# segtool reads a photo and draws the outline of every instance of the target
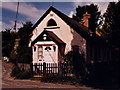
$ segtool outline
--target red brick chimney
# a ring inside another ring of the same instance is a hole
[[[88,19],[89,19],[91,15],[89,14],[88,14],[87,10],[85,14],[83,14],[84,25],[87,27],[89,27],[89,23]]]

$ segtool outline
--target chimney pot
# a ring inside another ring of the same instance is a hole
[[[89,14],[88,14],[87,10],[85,14],[83,14],[84,25],[87,27],[89,27],[89,23],[88,19],[89,19],[91,15]]]

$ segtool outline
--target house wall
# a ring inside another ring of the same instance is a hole
[[[61,27],[56,29],[51,30],[49,31],[53,31],[60,39],[66,43],[65,51],[65,55],[66,54],[70,51],[72,50],[72,46],[76,46],[75,45],[79,47],[79,52],[81,53],[83,52],[85,56],[86,59],[86,40],[83,38],[74,30],[68,25],[58,16],[52,11],[43,19],[45,20],[41,21],[41,23],[37,26],[33,32],[33,37],[32,35],[31,41],[33,41],[35,39],[43,32],[44,28],[47,28],[47,22],[51,19],[55,20],[57,24],[57,27]],[[47,29],[48,31],[50,30],[48,29]]]

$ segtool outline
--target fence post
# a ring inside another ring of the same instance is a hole
[[[46,71],[46,63],[44,61],[43,66],[43,77],[45,75]]]
[[[30,63],[30,70],[32,77],[33,75],[33,63]]]

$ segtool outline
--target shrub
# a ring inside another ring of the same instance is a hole
[[[31,73],[28,71],[24,71],[19,73],[16,75],[16,78],[21,79],[27,79],[31,78]]]
[[[76,78],[76,77],[65,76],[55,75],[45,75],[45,76],[41,78],[42,83],[43,82],[54,83],[63,83],[75,85],[76,84],[81,84],[81,80]]]
[[[20,68],[16,66],[14,67],[13,67],[12,71],[11,76],[15,76],[19,73],[21,72]]]
[[[11,76],[13,77],[13,76],[17,78],[18,79],[27,79],[31,78],[31,73],[28,71],[21,71],[19,67],[15,66],[12,70]]]

